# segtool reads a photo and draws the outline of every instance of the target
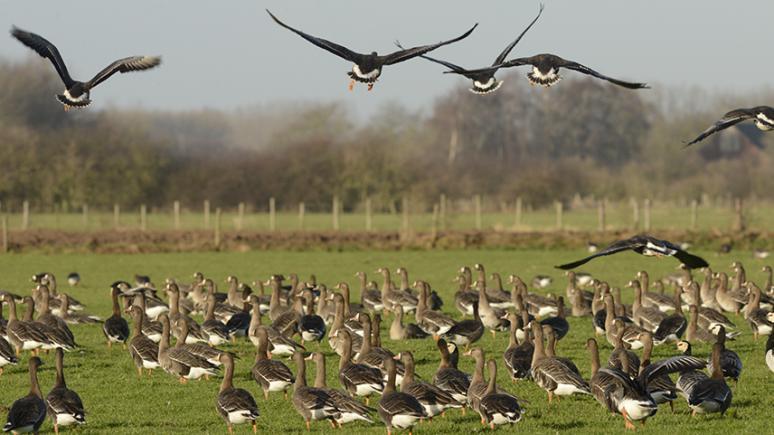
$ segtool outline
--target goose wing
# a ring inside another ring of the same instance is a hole
[[[478,24],[477,22],[475,25],[463,34],[455,38],[437,43],[400,50],[384,56],[379,56],[380,61],[385,65],[390,65],[408,60],[414,57],[419,56],[443,46],[462,40],[471,34]]]
[[[642,385],[646,385],[651,381],[656,378],[663,375],[678,372],[686,372],[701,369],[707,365],[706,361],[693,356],[680,355],[662,360],[648,366],[639,374],[639,381]]]
[[[709,266],[708,262],[702,258],[695,255],[689,253],[681,249],[677,248],[674,256],[686,266],[691,269],[697,269],[704,268]]]
[[[576,62],[562,59],[562,62],[558,66],[573,70],[585,74],[613,83],[617,85],[631,89],[636,89],[649,88],[648,84],[642,83],[628,82],[606,76],[586,66]]]
[[[631,239],[617,241],[605,248],[595,253],[580,260],[562,265],[554,266],[559,269],[568,270],[573,269],[586,263],[598,257],[610,255],[644,246],[644,243],[638,239],[635,238]]]
[[[83,419],[84,413],[84,407],[80,398],[76,392],[65,388],[55,388],[46,396],[46,403],[50,411],[55,414],[62,414],[64,413],[72,415],[77,419],[79,418]]]
[[[204,358],[193,354],[184,349],[175,347],[169,349],[168,355],[171,360],[188,367],[195,367],[213,370],[214,372],[218,367],[211,363]]]
[[[544,4],[540,4],[539,13],[514,41],[509,44],[498,56],[493,63],[492,66],[497,66],[503,63],[512,50],[536,22],[542,14],[544,8]]]
[[[287,25],[281,21],[267,9],[266,11],[277,24],[297,34],[309,42],[317,46],[344,59],[357,63],[362,57],[364,56],[345,47],[327,40],[310,35]]]
[[[419,417],[426,417],[427,415],[425,409],[416,398],[408,394],[400,392],[394,392],[382,396],[378,406],[388,414],[391,415],[409,415]]]
[[[450,62],[438,59],[425,55],[420,55],[421,58],[443,65],[450,69],[452,71],[447,71],[447,73],[454,73],[466,76],[469,74],[469,70],[457,65]],[[400,42],[396,40],[395,45],[402,50],[406,50],[405,49]]]
[[[46,406],[43,400],[33,395],[29,395],[15,401],[12,405],[8,413],[7,422],[3,428],[4,432],[8,432],[14,429],[29,426],[39,425],[45,419],[46,413]]]
[[[250,411],[251,415],[255,417],[260,415],[258,407],[256,402],[252,395],[246,390],[239,388],[233,388],[221,392],[218,397],[218,406],[228,413],[239,411]]]
[[[728,112],[719,120],[705,130],[694,139],[684,145],[687,147],[703,140],[707,137],[717,132],[725,129],[747,119],[755,118],[755,112],[750,109],[740,109],[736,109]]]
[[[49,59],[67,88],[70,88],[75,82],[70,76],[66,66],[57,48],[50,42],[44,38],[36,34],[14,27],[11,31],[12,36],[44,58]]]
[[[112,63],[98,73],[88,82],[86,87],[90,89],[93,88],[103,82],[116,73],[122,73],[145,70],[158,66],[161,62],[161,57],[155,56],[133,56],[117,60]]]

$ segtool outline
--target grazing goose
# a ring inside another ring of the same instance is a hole
[[[405,350],[394,358],[400,359],[405,367],[405,373],[403,381],[401,384],[401,392],[405,393],[412,396],[418,400],[424,409],[427,417],[431,419],[450,408],[460,408],[464,405],[456,400],[451,394],[432,384],[419,380],[415,379],[414,374],[414,359],[412,353]]]
[[[47,410],[39,385],[37,375],[38,367],[44,364],[39,358],[34,356],[29,359],[30,390],[28,395],[13,402],[8,412],[6,424],[3,427],[3,432],[24,433],[34,432],[36,435],[45,419]]]
[[[406,325],[403,324],[403,318],[404,314],[402,306],[397,305],[393,309],[395,315],[391,324],[389,332],[390,340],[423,339],[429,336],[424,330],[414,323],[410,323]]]
[[[473,309],[474,319],[470,320],[464,320],[456,324],[442,336],[447,341],[452,342],[459,346],[463,345],[467,348],[481,338],[484,332],[484,326],[479,316],[478,301],[473,303]]]
[[[517,334],[518,329],[523,323],[523,319],[518,318],[515,313],[508,313],[509,319],[511,323],[509,341],[509,345],[503,355],[506,367],[509,369],[513,381],[530,378],[530,374],[531,364],[534,350],[534,346],[529,335],[529,330],[527,330],[524,338],[521,344],[519,344]],[[526,316],[526,311],[521,313]]]
[[[718,342],[713,345],[711,360],[713,369],[710,377],[697,380],[684,390],[688,396],[688,404],[692,411],[692,415],[699,413],[711,413],[720,412],[722,416],[730,405],[732,400],[732,392],[726,383],[722,372],[720,360],[722,347]]]
[[[393,352],[388,349],[381,347],[380,332],[379,327],[371,324],[368,314],[362,313],[357,316],[359,321],[363,324],[364,334],[363,342],[359,354],[354,362],[359,363],[378,369],[382,372],[383,378],[386,381],[387,374],[383,364],[385,358],[394,356]],[[397,365],[396,381],[398,385],[402,385],[402,380],[405,373],[405,368],[402,363]]]
[[[478,292],[470,289],[469,283],[468,282],[464,275],[459,275],[455,280],[459,285],[458,289],[455,293],[455,307],[463,316],[468,315],[473,315],[473,303],[478,301]]]
[[[571,369],[558,359],[549,357],[545,354],[543,340],[543,335],[541,326],[537,322],[532,322],[532,331],[534,338],[534,344],[535,348],[531,370],[532,376],[536,383],[548,393],[548,402],[551,403],[554,395],[558,396],[569,395],[576,393],[591,394],[588,383]]]
[[[624,347],[623,336],[625,329],[621,327],[623,323],[620,319],[616,319],[614,323],[615,327],[614,349],[609,356],[607,363],[609,367],[620,370],[628,374],[632,377],[636,377],[638,373],[638,368],[640,365],[640,360],[636,353]]]
[[[432,379],[433,384],[450,395],[458,402],[464,404],[468,403],[467,393],[470,385],[470,375],[457,369],[458,349],[454,343],[447,343],[442,339],[438,339],[436,344],[441,354],[441,358],[439,366]],[[454,351],[449,351],[451,347]],[[453,353],[457,357],[452,357]]]
[[[632,280],[627,283],[627,287],[633,288],[635,297],[632,306],[633,321],[639,326],[651,332],[655,331],[663,320],[667,317],[666,313],[662,311],[657,307],[647,307],[643,305],[642,288],[638,280]]]
[[[529,57],[519,58],[508,61],[496,67],[507,68],[528,65],[532,65],[532,71],[526,75],[531,85],[537,85],[545,87],[549,87],[555,84],[563,78],[559,73],[561,68],[569,69],[603,80],[610,82],[616,85],[631,89],[645,89],[649,88],[648,84],[628,82],[606,76],[588,67],[576,62],[564,59],[556,55],[544,53]]]
[[[384,363],[388,373],[388,379],[377,408],[377,411],[381,419],[386,426],[388,435],[392,435],[392,429],[395,428],[400,430],[408,428],[411,435],[411,428],[420,420],[427,417],[425,409],[419,401],[414,397],[408,394],[402,392],[396,391],[396,367],[395,360],[388,358]]]
[[[580,260],[555,267],[566,270],[573,269],[586,263],[591,260],[601,256],[606,256],[629,250],[645,256],[673,256],[691,269],[708,267],[708,263],[703,259],[697,256],[691,254],[683,250],[678,246],[668,241],[657,239],[648,235],[638,235],[629,239],[617,241],[600,251]]]
[[[265,327],[260,326],[256,333],[258,343],[255,361],[252,371],[253,378],[263,391],[265,399],[268,399],[269,392],[273,392],[282,391],[287,399],[287,390],[295,382],[295,378],[289,368],[283,363],[274,359],[269,359],[268,350],[269,340],[267,331]]]
[[[365,272],[358,272],[354,275],[360,280],[360,302],[362,307],[371,312],[380,312],[384,310],[384,305],[381,299],[381,292],[376,289],[369,289],[367,283],[367,276]]]
[[[428,306],[429,295],[428,284],[423,281],[418,281],[414,283],[415,287],[419,288],[420,292],[415,314],[417,324],[423,331],[436,337],[445,333],[457,323],[452,318],[445,314],[437,311],[430,310]]]
[[[103,332],[107,340],[108,347],[111,348],[113,343],[121,343],[126,348],[126,342],[129,338],[130,333],[127,321],[122,317],[118,297],[120,290],[119,288],[114,286],[111,290],[112,308],[112,315],[106,319],[102,326]]]
[[[181,383],[186,383],[191,379],[198,379],[202,376],[211,376],[216,374],[217,366],[209,362],[204,358],[194,355],[182,348],[176,347],[170,347],[170,323],[169,318],[165,313],[158,317],[163,326],[162,338],[159,344],[159,348],[158,359],[161,367],[168,373],[178,378]]]
[[[64,352],[60,347],[56,351],[56,380],[54,386],[45,399],[48,414],[53,421],[55,433],[59,434],[59,426],[68,426],[74,424],[86,424],[84,407],[79,395],[74,391],[68,388],[65,381],[63,369]]]
[[[720,326],[717,333],[716,343],[720,345],[720,360],[721,370],[725,378],[730,378],[736,383],[737,383],[743,368],[742,362],[739,356],[736,352],[725,348],[726,335],[724,326]],[[712,359],[708,359],[708,371],[713,372],[713,363]]]
[[[696,138],[685,144],[686,147],[701,141],[707,137],[715,133],[749,119],[753,120],[757,128],[763,131],[769,131],[774,129],[774,108],[767,106],[759,106],[751,108],[745,108],[735,109],[726,113],[723,117],[696,137]]]
[[[522,418],[522,411],[518,399],[514,396],[510,394],[498,393],[496,384],[497,368],[495,359],[490,359],[487,364],[490,378],[485,392],[479,403],[478,411],[483,421],[493,430],[495,425],[512,424],[516,423]]]
[[[263,326],[266,330],[270,344],[272,345],[271,355],[291,355],[298,351],[305,351],[304,347],[293,340],[281,334],[277,330],[270,326]],[[251,342],[257,347],[259,343],[258,336],[258,330],[261,326],[261,309],[259,304],[257,295],[250,295],[249,300],[251,304],[251,319],[248,331],[248,336]]]
[[[143,327],[145,320],[145,312],[139,306],[134,306],[128,309],[133,320],[134,326],[132,337],[129,343],[129,352],[134,362],[138,372],[138,376],[142,377],[142,370],[147,368],[149,376],[153,370],[159,367],[159,345],[150,339],[142,333]]]
[[[491,67],[480,69],[467,69],[447,61],[435,59],[426,55],[419,56],[425,59],[442,65],[450,69],[447,73],[452,73],[464,76],[472,81],[472,86],[469,90],[478,95],[485,95],[495,91],[502,85],[503,81],[495,79],[495,74],[508,55],[518,43],[524,35],[535,23],[542,13],[544,7],[541,3],[538,15],[516,39],[506,46],[504,50],[500,53],[494,61]],[[399,42],[395,42],[399,48],[403,49]]]
[[[321,342],[326,332],[326,326],[323,318],[315,314],[314,305],[314,297],[311,290],[307,289],[303,291],[303,297],[306,301],[306,310],[307,314],[300,316],[297,325],[298,331],[301,337],[301,344],[303,345],[305,341],[314,341]]]
[[[770,334],[766,345],[765,360],[768,367],[770,371],[774,372],[774,334]]]
[[[383,276],[383,282],[381,288],[381,299],[387,309],[392,310],[397,305],[401,305],[405,313],[408,313],[416,310],[418,303],[418,298],[407,292],[399,291],[394,289],[390,277],[389,268],[383,267],[378,269],[375,271]]]
[[[568,358],[562,357],[557,356],[555,351],[556,341],[556,335],[553,329],[546,325],[542,325],[543,334],[547,341],[547,344],[544,348],[547,357],[556,359],[560,361],[565,365],[572,371],[581,377],[580,371],[573,361]]]
[[[226,343],[229,339],[229,331],[225,324],[215,318],[215,311],[216,301],[214,297],[206,299],[206,311],[203,322],[201,325],[201,329],[208,337],[208,342],[210,345],[217,346]]]
[[[651,378],[647,385],[647,390],[657,405],[668,402],[673,413],[674,411],[674,405],[673,401],[677,399],[676,385],[667,374],[662,375]],[[640,339],[644,344],[641,362],[639,368],[637,375],[642,374],[650,364],[650,360],[653,348],[653,342],[651,334],[646,332],[642,334]],[[630,376],[633,378],[637,376]]]
[[[321,352],[315,352],[307,358],[313,360],[316,365],[316,371],[314,387],[328,394],[341,414],[335,421],[340,427],[344,424],[356,421],[364,421],[368,423],[374,423],[369,414],[377,410],[364,405],[340,390],[327,387],[325,355]]]
[[[750,281],[748,284],[749,292],[749,302],[745,307],[743,315],[750,325],[753,332],[753,335],[756,341],[759,335],[771,335],[774,324],[769,317],[770,311],[760,308],[761,291],[759,287]]]
[[[332,427],[336,427],[334,421],[341,418],[341,411],[337,408],[335,400],[325,389],[312,387],[307,387],[305,360],[302,353],[296,351],[293,356],[297,369],[292,400],[293,405],[296,411],[304,418],[307,430],[310,431],[310,424],[311,420],[330,419]]]
[[[256,402],[251,393],[244,389],[233,387],[234,358],[231,353],[225,352],[220,357],[220,361],[225,370],[224,377],[222,381],[216,401],[216,409],[227,425],[229,434],[233,434],[233,425],[251,422],[253,433],[257,433],[256,419],[261,415]]]
[[[161,62],[161,58],[153,56],[132,56],[115,61],[95,75],[90,81],[82,82],[72,79],[58,50],[51,42],[36,34],[13,27],[11,31],[12,36],[44,58],[50,60],[65,86],[64,92],[56,96],[66,110],[75,107],[85,107],[91,103],[90,94],[92,89],[116,73],[122,73],[145,70],[158,66]]]
[[[476,28],[477,24],[463,34],[455,38],[437,43],[400,50],[390,54],[380,56],[375,51],[368,54],[358,53],[335,43],[305,33],[289,26],[282,22],[267,9],[267,12],[277,24],[295,33],[314,45],[353,63],[352,71],[347,73],[351,79],[348,89],[352,90],[356,81],[367,84],[370,91],[382,73],[383,67],[405,61],[436,49],[442,46],[459,41],[467,37]]]
[[[336,332],[340,338],[342,345],[342,352],[339,365],[339,379],[342,386],[351,396],[358,396],[366,398],[366,405],[369,401],[369,396],[375,393],[382,393],[384,386],[382,374],[379,369],[363,364],[352,362],[352,342],[350,332],[344,329],[341,329]]]

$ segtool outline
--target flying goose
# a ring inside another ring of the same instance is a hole
[[[348,88],[352,90],[356,81],[367,84],[369,92],[380,76],[384,66],[399,63],[424,54],[445,45],[459,41],[467,37],[477,27],[477,23],[470,29],[459,37],[433,44],[400,50],[390,54],[381,56],[374,52],[363,54],[355,52],[345,47],[327,40],[310,35],[289,26],[281,21],[267,9],[267,12],[277,24],[295,33],[314,45],[353,63],[352,71],[348,73],[351,80]]]
[[[759,106],[751,108],[742,108],[733,110],[728,112],[719,120],[696,137],[696,138],[685,144],[686,147],[699,142],[711,135],[741,122],[749,119],[753,120],[757,128],[763,131],[769,131],[774,129],[774,108],[767,106]]]
[[[122,317],[118,297],[120,290],[119,288],[114,286],[111,290],[112,308],[112,315],[106,319],[102,326],[103,332],[107,340],[108,347],[111,348],[113,343],[122,343],[125,348],[130,335],[129,326],[126,320]]]
[[[117,60],[95,75],[90,81],[82,82],[72,79],[58,50],[51,42],[36,34],[13,27],[11,31],[12,36],[41,56],[50,60],[65,86],[64,92],[56,96],[66,111],[73,107],[85,107],[91,103],[90,94],[92,89],[116,73],[122,73],[145,70],[158,66],[161,62],[161,58],[154,56],[133,56]]]
[[[255,400],[251,394],[246,389],[236,388],[233,385],[234,358],[231,353],[225,352],[220,357],[220,361],[225,369],[224,377],[222,381],[216,401],[216,409],[227,425],[229,434],[233,434],[233,425],[251,422],[253,433],[257,433],[256,419],[260,416],[259,410]]]
[[[503,81],[499,81],[495,78],[495,74],[504,62],[506,58],[526,33],[535,23],[539,18],[544,8],[542,3],[538,14],[516,39],[507,45],[503,51],[499,54],[490,67],[486,67],[481,69],[467,69],[447,61],[441,60],[425,55],[419,56],[425,59],[442,65],[450,69],[449,73],[461,75],[473,81],[473,86],[469,90],[474,93],[480,95],[484,95],[496,91],[502,85]],[[403,49],[399,41],[395,41],[398,48]]]
[[[269,359],[268,350],[269,341],[267,331],[265,327],[261,325],[258,329],[256,334],[258,341],[255,363],[252,369],[252,374],[253,378],[263,391],[265,399],[268,399],[269,392],[283,391],[287,399],[287,390],[295,382],[295,378],[289,368],[283,363],[275,359]]]
[[[514,395],[497,392],[496,378],[497,374],[497,365],[495,359],[490,359],[487,364],[490,378],[485,392],[479,403],[478,411],[483,421],[488,424],[493,431],[495,425],[512,424],[517,423],[522,418],[522,410],[518,400]]]
[[[321,352],[315,352],[306,358],[313,360],[316,365],[316,373],[315,377],[314,388],[322,390],[330,396],[340,413],[340,417],[334,419],[340,428],[344,424],[356,421],[364,421],[368,423],[374,423],[369,414],[377,410],[364,405],[339,389],[327,388],[325,355]]]
[[[38,367],[44,364],[36,355],[29,359],[30,390],[28,395],[13,402],[8,412],[6,424],[3,427],[3,431],[17,433],[32,432],[37,434],[40,427],[44,421],[47,413],[46,406],[39,385],[37,375]]]
[[[55,385],[45,398],[47,408],[47,412],[53,421],[55,433],[59,434],[59,426],[66,426],[74,424],[86,424],[84,407],[79,395],[74,391],[68,388],[65,381],[63,369],[64,352],[60,347],[56,351],[56,378]]]
[[[629,239],[617,241],[600,251],[580,260],[555,267],[566,270],[573,269],[584,264],[597,257],[610,255],[629,250],[645,256],[673,256],[691,269],[708,267],[708,263],[703,259],[697,256],[690,254],[671,242],[654,238],[648,235],[637,235]]]
[[[159,347],[157,343],[150,339],[142,333],[145,316],[144,310],[138,306],[133,306],[128,310],[134,322],[132,338],[129,343],[129,352],[134,362],[138,372],[138,376],[142,377],[142,369],[148,370],[148,375],[152,374],[152,370],[159,367]]]
[[[381,419],[386,426],[388,435],[392,435],[392,428],[401,429],[411,428],[420,420],[427,417],[425,409],[419,401],[414,397],[410,395],[396,390],[395,377],[396,379],[396,367],[394,358],[385,359],[384,364],[388,373],[388,378],[381,398],[378,404],[377,411]]]

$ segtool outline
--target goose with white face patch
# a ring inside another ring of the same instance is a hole
[[[694,139],[685,144],[686,147],[701,141],[713,134],[746,120],[752,120],[755,124],[757,128],[763,131],[770,131],[774,129],[774,108],[767,106],[759,106],[751,108],[742,108],[733,110],[728,112],[719,120],[709,127]]]
[[[469,90],[475,94],[480,95],[484,95],[489,94],[499,89],[503,82],[495,78],[495,74],[501,67],[506,58],[526,33],[535,23],[542,13],[545,6],[541,4],[540,9],[538,14],[522,33],[501,52],[494,61],[492,66],[479,69],[467,69],[447,61],[441,60],[424,55],[420,56],[425,59],[442,65],[450,69],[444,73],[461,75],[473,81],[473,86]],[[396,41],[396,45],[403,50],[400,42]]]
[[[343,46],[324,39],[313,36],[291,27],[281,21],[267,9],[267,12],[277,24],[295,33],[312,44],[344,59],[354,63],[351,71],[347,73],[351,79],[348,89],[353,90],[355,82],[360,82],[368,85],[368,91],[372,90],[375,83],[382,73],[383,67],[405,61],[424,54],[443,46],[462,40],[471,34],[478,24],[474,26],[466,32],[458,37],[437,43],[400,50],[386,55],[378,55],[375,51],[368,54],[362,54],[351,50]]]
[[[686,252],[676,245],[668,241],[658,239],[648,235],[637,235],[628,239],[616,241],[604,249],[580,260],[562,265],[556,266],[556,268],[567,270],[573,269],[586,263],[598,257],[606,256],[629,250],[644,256],[653,256],[657,257],[672,256],[679,260],[687,267],[691,269],[702,268],[710,265],[702,258]]]
[[[91,103],[90,94],[92,89],[109,78],[116,73],[123,73],[151,69],[161,64],[161,58],[156,56],[133,56],[117,60],[96,74],[91,80],[83,82],[72,79],[58,50],[51,42],[36,34],[13,27],[11,31],[12,36],[44,58],[49,59],[66,87],[62,94],[56,96],[66,111],[73,107],[80,108],[87,106]]]

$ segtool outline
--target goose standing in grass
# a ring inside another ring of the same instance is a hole
[[[162,332],[162,326],[160,322],[152,320],[148,312],[146,304],[147,300],[147,296],[142,292],[134,296],[134,305],[140,308],[144,314],[144,320],[142,326],[142,333],[151,340],[156,343],[160,343]]]
[[[298,331],[301,336],[301,343],[304,344],[304,341],[313,341],[320,342],[324,336],[326,331],[326,326],[323,318],[316,314],[314,308],[314,297],[311,290],[307,289],[303,291],[303,297],[306,301],[307,314],[300,316],[298,323]]]
[[[462,408],[463,404],[456,400],[451,394],[432,384],[416,379],[414,372],[414,359],[412,353],[408,351],[403,351],[394,358],[400,359],[405,367],[405,373],[403,381],[401,384],[401,392],[408,394],[416,398],[423,407],[428,418],[432,418],[442,413],[447,409],[454,408]]]
[[[73,334],[64,318],[67,314],[66,311],[66,307],[60,304],[62,309],[60,317],[52,314],[49,308],[50,294],[48,287],[44,285],[38,285],[37,289],[40,296],[40,302],[38,306],[39,314],[36,321],[39,323],[59,332],[70,341],[74,341],[74,334]],[[26,297],[24,301],[30,301]]]
[[[64,322],[68,324],[94,324],[103,323],[102,319],[95,315],[91,315],[81,311],[70,311],[69,308],[71,299],[69,295],[63,293],[58,296],[61,308],[61,317]]]
[[[304,347],[293,340],[280,334],[278,331],[269,325],[265,326],[260,325],[262,316],[261,310],[257,295],[250,295],[249,300],[251,304],[251,319],[248,331],[248,336],[251,342],[257,347],[260,343],[258,336],[258,331],[261,327],[265,328],[270,342],[272,346],[271,355],[291,355],[297,351],[305,351]]]
[[[102,326],[103,332],[107,340],[108,347],[111,348],[113,343],[122,343],[125,349],[130,333],[129,326],[126,320],[122,317],[118,297],[120,290],[119,288],[114,286],[111,290],[112,308],[112,315],[106,319]]]
[[[210,345],[217,346],[226,343],[229,339],[229,331],[225,324],[219,320],[215,318],[215,309],[216,301],[214,297],[206,299],[206,311],[203,322],[201,326],[202,331],[208,336],[208,342]]]
[[[687,329],[688,322],[683,313],[680,301],[680,288],[676,286],[673,298],[675,306],[675,311],[660,322],[653,336],[655,342],[660,343],[667,341],[668,342],[678,342]]]
[[[194,379],[198,379],[202,376],[210,376],[216,374],[217,366],[198,356],[192,354],[184,349],[176,347],[170,347],[170,323],[167,314],[163,314],[158,317],[163,326],[162,338],[159,344],[159,348],[158,359],[161,367],[168,373],[178,378],[181,383],[187,383],[188,380]]]
[[[700,381],[709,377],[703,372],[705,371],[693,370],[681,372],[677,378],[676,385],[676,389],[677,393],[684,397],[687,402],[691,389],[692,391],[694,385]],[[676,347],[684,356],[692,356],[692,347],[691,343],[685,340],[680,340],[676,345]]]
[[[2,375],[5,365],[16,365],[18,362],[18,358],[15,354],[13,349],[9,342],[4,338],[0,335],[0,375]],[[0,311],[2,308],[2,301],[0,301]]]
[[[471,289],[467,280],[464,275],[459,275],[455,280],[458,284],[458,289],[455,293],[455,308],[464,316],[468,315],[473,316],[473,303],[478,301],[478,292]]]
[[[697,305],[690,305],[689,310],[689,320],[685,335],[686,340],[692,342],[701,341],[699,342],[714,343],[716,340],[716,336],[709,331],[698,326],[699,311]]]
[[[551,403],[554,396],[558,396],[569,395],[576,393],[587,394],[591,394],[589,385],[585,380],[575,373],[566,365],[558,359],[549,357],[545,354],[542,329],[538,323],[532,321],[532,331],[534,338],[534,344],[535,348],[531,370],[533,378],[537,384],[548,393],[548,402]]]
[[[698,413],[711,413],[720,412],[723,416],[731,403],[733,395],[731,390],[726,383],[722,372],[720,359],[721,357],[722,347],[719,343],[715,343],[712,349],[712,353],[711,357],[713,370],[709,378],[700,379],[690,385],[686,392],[688,396],[688,404],[691,409],[694,416]]]
[[[774,373],[774,334],[770,334],[766,344],[765,359],[767,365],[770,371]]]
[[[548,317],[540,321],[540,324],[544,326],[549,326],[554,331],[557,340],[560,340],[569,332],[570,326],[565,317],[565,306],[563,297],[559,296],[557,300],[557,311],[556,316]]]
[[[468,404],[467,392],[470,385],[470,375],[457,369],[458,349],[454,343],[447,343],[442,339],[438,339],[436,344],[441,354],[441,358],[438,369],[434,374],[432,380],[433,384],[450,395],[457,401],[463,404]],[[449,351],[451,346],[454,351]],[[457,357],[452,357],[453,353]]]
[[[133,321],[134,327],[132,337],[129,343],[129,352],[134,362],[138,372],[138,376],[142,377],[142,370],[146,369],[150,377],[152,370],[160,367],[159,360],[159,348],[158,344],[150,339],[142,333],[143,327],[145,320],[145,312],[139,306],[132,306],[129,311]]]
[[[720,366],[724,377],[732,379],[737,384],[743,369],[743,365],[741,359],[737,353],[725,347],[726,336],[725,327],[719,326],[717,334],[717,339],[716,343],[720,345]],[[713,360],[710,358],[708,362],[708,372],[714,372]]]
[[[50,60],[65,86],[64,92],[56,96],[66,111],[73,107],[85,107],[91,103],[90,94],[92,89],[117,73],[124,73],[145,70],[158,66],[161,62],[161,58],[154,56],[133,56],[117,60],[106,67],[94,76],[90,81],[82,82],[72,79],[58,50],[51,42],[36,34],[13,27],[11,31],[12,36],[44,58]]]
[[[368,423],[374,423],[369,414],[377,410],[364,405],[348,395],[343,391],[327,387],[325,355],[321,352],[315,352],[307,358],[313,360],[316,365],[316,371],[314,387],[323,391],[329,395],[334,402],[336,407],[342,415],[334,420],[340,427],[344,424],[356,421],[364,421]]]
[[[608,372],[600,371],[600,359],[597,341],[593,338],[588,338],[585,349],[589,350],[591,361],[591,377],[589,383],[590,388],[595,400],[612,413],[618,413],[616,404],[612,399],[609,392],[617,388],[623,388],[622,381]],[[627,360],[623,360],[623,368],[615,368],[625,373],[630,373],[630,368]]]
[[[544,337],[545,337],[547,342],[544,348],[547,357],[556,359],[560,361],[565,365],[572,371],[580,376],[582,376],[578,368],[575,364],[571,359],[565,357],[557,356],[556,351],[556,335],[553,329],[546,325],[543,325],[542,328]]]
[[[423,331],[436,337],[445,333],[454,326],[456,322],[452,318],[445,314],[437,311],[430,310],[428,306],[429,298],[429,293],[428,284],[423,281],[417,281],[413,285],[418,288],[420,292],[415,314],[417,324]]]
[[[55,433],[59,434],[59,426],[68,426],[74,424],[86,424],[84,407],[79,395],[74,391],[67,387],[64,376],[63,362],[64,354],[63,350],[60,348],[56,350],[56,380],[54,386],[45,399],[48,414],[53,421]]]
[[[490,359],[487,364],[490,378],[485,392],[479,403],[478,411],[483,421],[494,431],[495,425],[512,424],[517,423],[522,418],[522,411],[518,399],[514,396],[510,394],[498,393],[496,381],[497,373],[497,367],[495,359]]]
[[[31,433],[38,434],[39,429],[45,419],[47,411],[39,385],[37,375],[38,367],[43,364],[39,357],[34,356],[29,359],[30,390],[28,395],[13,402],[8,412],[6,424],[2,427],[4,432],[23,433]]]
[[[673,401],[677,399],[676,386],[668,375],[663,374],[651,378],[647,385],[647,390],[657,405],[665,403],[669,403],[671,409],[674,414],[674,405]],[[637,375],[642,374],[651,363],[651,356],[653,348],[652,334],[646,332],[642,334],[641,339],[644,344],[641,362],[639,368]]]
[[[367,276],[365,272],[358,272],[354,275],[360,280],[360,301],[362,307],[371,312],[382,312],[384,309],[384,305],[381,299],[381,293],[376,289],[369,289],[367,285]]]
[[[643,292],[639,280],[632,280],[627,283],[627,287],[633,288],[634,292],[634,301],[632,305],[633,319],[636,324],[645,329],[651,332],[655,331],[663,320],[667,317],[667,314],[655,306],[648,307],[643,305]]]
[[[199,342],[191,343],[186,340],[186,338],[189,332],[185,322],[180,322],[179,327],[174,329],[174,335],[176,339],[175,349],[183,350],[197,357],[202,358],[211,364],[218,367],[221,365],[220,358],[224,351],[214,347]]]
[[[252,377],[261,388],[266,400],[270,392],[282,391],[287,399],[287,391],[290,387],[295,382],[295,378],[290,370],[285,364],[280,361],[269,358],[268,349],[269,342],[268,335],[266,328],[262,326],[258,328],[256,335],[258,342],[255,363],[252,369]]]
[[[495,280],[496,286],[487,286],[487,277],[484,265],[477,262],[473,267],[478,273],[476,284],[477,289],[483,288],[487,293],[488,299],[491,306],[495,308],[504,310],[512,307],[511,299],[511,295],[502,288],[502,281],[498,275],[495,275],[496,279]],[[526,290],[526,285],[523,286]]]
[[[378,269],[375,271],[383,276],[383,282],[381,288],[381,299],[385,307],[386,308],[392,310],[397,305],[401,305],[405,313],[412,312],[416,310],[418,303],[418,298],[409,293],[394,289],[390,276],[389,268],[383,267]]]
[[[382,373],[383,378],[386,382],[387,374],[383,364],[385,357],[394,357],[393,352],[388,349],[381,347],[380,332],[378,326],[372,323],[368,314],[362,313],[357,315],[358,320],[363,324],[364,333],[364,337],[361,349],[355,362],[379,369]],[[405,367],[401,364],[397,364],[397,368],[396,381],[398,385],[402,385],[402,380],[405,373]]]
[[[352,336],[350,332],[341,328],[337,333],[340,337],[342,344],[342,352],[339,365],[339,379],[342,386],[351,396],[356,396],[365,397],[368,405],[370,395],[376,393],[382,393],[384,387],[384,383],[381,371],[379,369],[363,364],[352,362]]]
[[[474,319],[468,319],[457,323],[442,336],[447,341],[452,342],[459,346],[464,345],[466,349],[481,338],[484,332],[484,326],[479,316],[478,301],[473,303],[473,311]]]
[[[416,324],[412,323],[405,325],[403,323],[404,312],[401,306],[393,307],[394,317],[390,327],[389,334],[391,340],[419,339],[423,339],[429,336],[425,331]]]
[[[667,312],[675,310],[676,306],[675,301],[668,296],[664,295],[663,292],[651,292],[647,290],[650,288],[650,277],[647,271],[642,270],[636,273],[636,279],[641,286],[642,296],[642,307],[654,307],[659,309],[660,311]],[[661,288],[663,289],[663,284]]]
[[[293,32],[314,45],[353,63],[352,71],[347,73],[351,79],[348,89],[352,90],[356,81],[367,84],[370,92],[382,73],[383,67],[405,61],[436,49],[442,46],[459,41],[467,37],[476,28],[477,24],[463,34],[455,38],[437,43],[400,50],[387,55],[378,55],[375,51],[368,54],[361,54],[335,43],[305,33],[289,26],[282,22],[267,9],[267,12],[277,24]]]
[[[484,284],[479,283],[478,288],[479,292],[478,301],[478,313],[484,326],[491,331],[493,338],[497,331],[507,330],[509,326],[508,320],[503,318],[505,314],[505,310],[493,308],[490,304],[489,298]]]
[[[68,274],[67,279],[68,284],[72,287],[80,285],[81,279],[80,275],[76,272],[72,272]]]
[[[514,313],[508,313],[510,323],[511,322],[508,348],[504,352],[503,356],[506,366],[509,370],[513,381],[530,378],[531,365],[534,349],[529,332],[526,333],[522,343],[518,343],[517,331],[521,324],[523,324],[523,319],[519,319]],[[526,312],[522,312],[523,316],[526,316]]]
[[[251,422],[253,433],[257,433],[256,419],[260,416],[259,410],[255,400],[251,394],[246,389],[236,388],[233,385],[234,359],[231,353],[225,352],[220,357],[220,361],[225,370],[216,401],[216,409],[227,425],[229,434],[233,434],[233,425]]]
[[[293,357],[297,367],[292,402],[295,409],[304,419],[308,432],[310,429],[310,422],[314,420],[327,419],[331,420],[331,426],[335,427],[334,421],[341,418],[341,413],[337,407],[334,398],[324,389],[311,387],[307,387],[305,359],[302,353],[296,352]]]
[[[638,373],[638,368],[640,365],[640,360],[636,353],[626,348],[623,341],[623,336],[625,329],[622,327],[623,323],[620,319],[616,319],[614,323],[616,332],[614,342],[614,348],[608,359],[608,367],[616,368],[628,374],[632,377],[636,377]]]
[[[749,302],[744,310],[744,316],[750,325],[753,332],[753,335],[756,341],[759,335],[771,335],[774,324],[769,318],[770,311],[760,308],[761,289],[753,283],[748,283],[749,293]]]
[[[377,411],[381,419],[386,426],[388,435],[392,435],[392,429],[409,429],[409,434],[412,434],[411,428],[422,419],[427,417],[425,409],[419,401],[414,397],[410,395],[396,390],[396,367],[394,358],[387,358],[384,363],[388,373],[388,378],[381,398],[378,404]]]

